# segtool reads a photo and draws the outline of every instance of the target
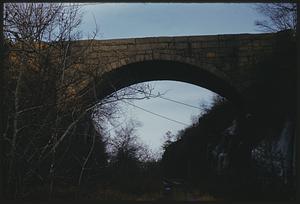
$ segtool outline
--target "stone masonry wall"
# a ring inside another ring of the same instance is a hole
[[[128,39],[106,40],[84,40],[74,42],[72,46],[73,51],[87,48],[81,58],[78,58],[76,69],[78,69],[85,73],[91,72],[98,76],[104,73],[115,69],[119,69],[123,66],[132,63],[153,60],[167,60],[194,65],[215,75],[233,85],[237,90],[241,91],[249,86],[252,80],[255,80],[255,75],[251,73],[251,70],[260,59],[271,53],[273,49],[274,37],[277,34],[271,33],[266,34],[239,34],[217,35],[195,36],[171,37],[161,37],[139,38]]]

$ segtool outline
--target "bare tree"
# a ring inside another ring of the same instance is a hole
[[[135,121],[131,119],[124,124],[126,125],[123,125],[115,130],[115,134],[107,137],[109,145],[108,147],[112,157],[112,160],[114,160],[114,162],[119,162],[122,160],[133,160],[137,162],[146,162],[152,160],[153,160],[153,154],[147,145],[142,142],[138,137],[136,134],[137,127],[141,126],[141,122]]]
[[[101,77],[101,73],[88,72],[90,67],[72,72],[78,61],[84,58],[86,50],[91,47],[92,43],[79,49],[72,49],[72,43],[82,37],[79,28],[82,15],[78,4],[28,3],[5,3],[4,28],[5,39],[9,49],[8,55],[9,83],[6,99],[9,105],[6,131],[2,135],[6,143],[6,159],[8,176],[7,180],[8,192],[12,197],[21,197],[33,192],[32,183],[38,183],[49,184],[50,197],[53,190],[59,163],[69,147],[62,146],[68,138],[75,134],[76,128],[80,121],[93,112],[96,107],[99,118],[109,119],[114,111],[113,102],[120,100],[134,98],[137,91],[126,89],[118,95],[114,94],[99,102],[97,98],[90,104],[83,104],[78,92],[74,91],[74,87],[78,87],[88,74],[92,78]],[[89,149],[82,159],[78,182],[81,183],[86,165],[94,150],[96,134],[93,134]],[[150,90],[148,86],[140,87],[139,91],[147,94]],[[93,39],[97,34],[97,27],[92,37]]]
[[[110,143],[110,152],[117,160],[119,156],[124,156],[127,158],[136,158],[136,154],[138,149],[137,141],[136,128],[141,125],[140,123],[136,121],[130,120],[127,124],[115,130],[115,135],[110,138],[109,137]]]
[[[176,139],[176,135],[174,135],[171,131],[167,131],[164,136],[164,141],[162,147],[163,150],[166,150],[175,140],[176,142],[177,137]]]
[[[36,171],[44,160],[43,154],[51,148],[51,159],[49,172],[51,178],[54,174],[56,155],[56,145],[65,134],[58,131],[63,127],[59,126],[65,113],[59,109],[59,102],[69,86],[68,82],[64,79],[65,73],[72,64],[69,47],[71,41],[78,39],[79,35],[77,28],[81,21],[79,6],[74,4],[68,6],[61,4],[40,4],[42,3],[20,4],[10,3],[5,5],[4,28],[4,32],[9,48],[10,93],[7,97],[12,102],[7,130],[4,135],[9,151],[7,159],[8,167],[8,185],[13,186],[16,184],[22,184],[13,188],[15,196],[19,196],[25,193],[25,181],[37,176],[41,181],[46,178]],[[50,192],[53,187],[53,179],[50,179]],[[65,131],[71,129],[67,125]]]
[[[296,31],[297,17],[297,7],[296,3],[258,3],[255,8],[265,19],[256,21],[255,24],[260,30],[270,32],[275,32],[288,29],[291,29]]]
[[[113,126],[117,126],[115,122],[119,117],[122,113],[122,109],[119,104],[120,101],[129,101],[140,100],[158,97],[163,95],[159,93],[157,94],[153,94],[155,87],[150,83],[141,83],[139,84],[135,84],[117,91],[117,90],[100,101],[96,104],[93,112],[91,117],[95,120],[98,130],[100,131],[105,135],[109,130],[105,130],[107,121]]]

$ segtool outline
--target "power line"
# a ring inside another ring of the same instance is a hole
[[[183,105],[190,107],[195,108],[199,110],[203,110],[201,108],[188,104],[178,101],[177,101],[173,99],[167,98],[160,96],[157,97],[164,99],[165,100],[166,100],[177,103]]]
[[[158,95],[158,96],[152,94],[148,94],[153,97],[158,97],[162,99],[166,100],[179,104],[187,106],[193,108],[200,110],[202,110],[202,108],[195,106],[182,102],[172,99],[168,98]],[[139,90],[135,88],[129,87],[130,88],[143,93],[145,92]]]
[[[123,102],[135,107],[149,113],[154,115],[168,120],[174,122],[185,126],[189,126],[188,124],[175,120],[159,114],[153,112],[138,106],[133,104],[129,102],[123,101]]]

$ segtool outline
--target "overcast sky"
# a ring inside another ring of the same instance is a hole
[[[239,3],[223,3],[207,4],[209,3],[197,4],[193,3],[189,4],[173,4],[161,3],[157,4],[145,3],[107,3],[103,4],[92,4],[84,6],[84,17],[81,29],[85,35],[94,31],[96,23],[98,25],[100,33],[96,39],[110,39],[167,36],[209,35],[220,34],[249,33],[258,33],[254,23],[260,17],[256,12],[253,4]],[[175,134],[181,129],[186,126],[157,116],[145,111],[122,103],[121,105],[124,111],[124,117],[120,118],[119,123],[125,122],[124,120],[132,118],[141,122],[142,126],[138,128],[137,133],[145,143],[149,145],[153,150],[158,150],[162,143],[164,134],[169,130]],[[206,89],[186,83],[170,81],[155,81],[154,85],[157,91],[163,92],[168,90],[164,97],[168,98],[199,107],[204,103],[209,104],[214,93]],[[134,104],[142,108],[186,124],[191,124],[191,116],[200,114],[201,110],[158,98],[140,101],[135,101]]]

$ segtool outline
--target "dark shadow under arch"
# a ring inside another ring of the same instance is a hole
[[[96,96],[97,100],[101,100],[110,94],[121,89],[131,85],[143,82],[157,80],[171,80],[184,82],[196,85],[205,88],[214,92],[226,98],[232,102],[239,109],[243,107],[243,100],[241,96],[235,88],[228,82],[223,79],[221,79],[213,74],[196,66],[185,63],[171,61],[157,60],[147,61],[132,63],[118,68],[104,74],[96,83]]]

